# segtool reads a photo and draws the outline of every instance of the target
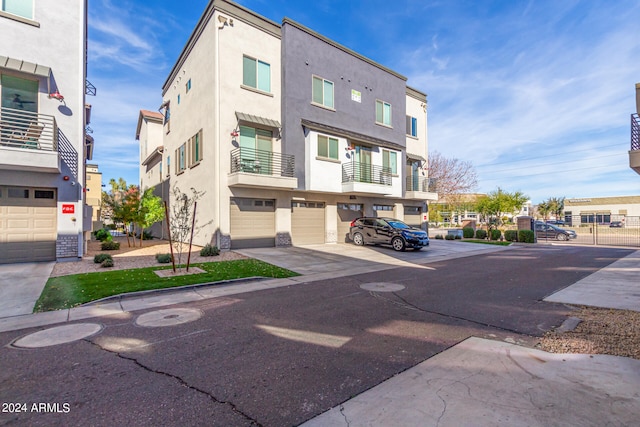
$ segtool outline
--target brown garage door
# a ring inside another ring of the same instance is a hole
[[[231,198],[230,210],[231,248],[234,249],[258,247],[271,247],[275,246],[275,201],[266,199]]]
[[[356,219],[363,216],[363,205],[360,204],[337,203],[337,221],[338,243],[349,242],[349,231],[351,222]]]
[[[325,202],[292,202],[292,214],[291,218],[292,234],[292,243],[295,245],[320,244],[325,242]]]
[[[19,187],[0,187],[0,263],[54,261],[56,257],[56,243],[57,233],[56,212],[57,206],[56,193],[54,189],[42,189]]]

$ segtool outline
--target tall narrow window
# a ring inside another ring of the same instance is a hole
[[[411,136],[413,137],[417,137],[417,118],[406,115],[406,134]]]
[[[29,19],[33,19],[33,0],[1,0],[2,7],[2,11]]]
[[[318,135],[318,157],[331,159],[338,160],[338,139],[325,136],[322,135]]]
[[[189,142],[190,146],[189,145],[190,155],[190,165],[192,166],[198,163],[202,160],[202,129],[197,134],[192,137]]]
[[[168,177],[170,174],[170,166],[171,162],[170,161],[171,159],[169,155],[167,157],[166,168],[166,172]]]
[[[265,92],[271,92],[270,77],[270,64],[247,56],[243,56],[243,85],[258,89]]]
[[[384,168],[388,168],[393,175],[397,174],[397,152],[395,152],[387,150],[383,150],[382,155],[383,153],[383,166]]]
[[[382,101],[376,100],[376,122],[387,126],[391,126],[391,104]]]
[[[191,89],[191,79],[190,79],[186,82],[185,87],[185,93],[188,93]]]
[[[240,126],[240,136],[241,166],[243,171],[252,173],[271,174],[272,166],[272,147],[273,133],[262,129],[258,129],[246,126]]]
[[[312,85],[312,99],[313,103],[322,105],[329,108],[334,108],[334,88],[332,82],[319,77],[313,76]]]

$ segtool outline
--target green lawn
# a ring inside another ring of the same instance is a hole
[[[171,266],[156,267],[122,270],[107,270],[103,272],[89,273],[50,278],[35,306],[34,312],[40,312],[68,308],[114,295],[132,292],[175,287],[233,279],[257,276],[279,278],[297,276],[297,273],[254,259],[237,260],[194,264],[190,265],[206,271],[205,273],[165,278],[161,278],[152,271],[163,269],[171,269]]]
[[[461,241],[473,243],[487,244],[492,245],[508,246],[513,242],[505,241],[496,241],[477,239],[465,239]]]

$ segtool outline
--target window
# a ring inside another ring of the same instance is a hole
[[[9,13],[29,19],[33,19],[33,0],[2,0],[2,11]]]
[[[28,189],[16,188],[9,188],[8,191],[8,197],[11,198],[29,198],[29,191]]]
[[[325,136],[322,135],[318,135],[318,157],[333,159],[338,160],[338,139]]]
[[[2,87],[1,96],[1,107],[8,108],[30,112],[34,113],[38,113],[38,81],[25,79],[7,75],[2,75],[0,82]]]
[[[392,174],[396,175],[397,173],[397,152],[395,152],[387,150],[383,150],[382,155],[383,153],[383,168],[388,168]]]
[[[166,166],[167,176],[171,175],[170,174],[170,160],[171,160],[169,155],[168,154],[167,159]]]
[[[34,193],[34,198],[37,199],[54,199],[54,191],[52,190],[35,190]]]
[[[240,167],[243,172],[263,174],[271,174],[272,166],[272,143],[273,135],[271,131],[244,126],[240,126]]]
[[[189,150],[190,154],[189,161],[190,166],[194,166],[198,164],[202,159],[202,130],[201,130],[189,140]]]
[[[188,93],[191,89],[191,79],[190,79],[186,82],[185,87],[185,93]]]
[[[393,206],[389,205],[376,205],[374,204],[373,206],[373,210],[378,211],[393,211]]]
[[[331,82],[315,76],[313,76],[312,91],[312,102],[329,108],[334,108],[334,96],[333,83]]]
[[[180,173],[186,169],[186,143],[183,143],[176,151],[176,159],[177,157],[176,166],[176,173]]]
[[[376,123],[381,124],[388,126],[391,126],[391,105],[388,103],[382,101],[376,100]]]
[[[269,64],[259,60],[245,56],[243,56],[243,85],[254,88],[266,92],[271,92],[270,79],[270,66]]]
[[[417,137],[417,118],[409,116],[406,116],[406,134],[411,136],[413,137]]]

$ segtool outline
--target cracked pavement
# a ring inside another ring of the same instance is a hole
[[[579,280],[631,252],[623,249],[571,247],[530,247],[429,264],[432,269],[405,267],[176,305],[200,310],[204,316],[190,322],[164,327],[142,327],[135,324],[136,317],[150,310],[92,319],[105,327],[99,334],[67,344],[33,349],[17,349],[7,346],[16,339],[44,328],[1,333],[0,344],[0,402],[70,404],[69,413],[0,412],[0,425],[174,425],[267,426],[298,425],[340,404],[340,425],[358,425],[344,403],[401,373],[442,358],[444,351],[472,337],[532,346],[545,331],[560,325],[572,311],[566,305],[541,302],[544,297]],[[372,292],[361,289],[360,285],[373,282],[389,282],[405,285],[405,289],[392,293]],[[466,387],[467,381],[456,377],[439,384],[440,395],[449,388]],[[446,420],[447,406],[435,413],[423,414],[424,419]],[[511,362],[508,371],[527,375]]]

